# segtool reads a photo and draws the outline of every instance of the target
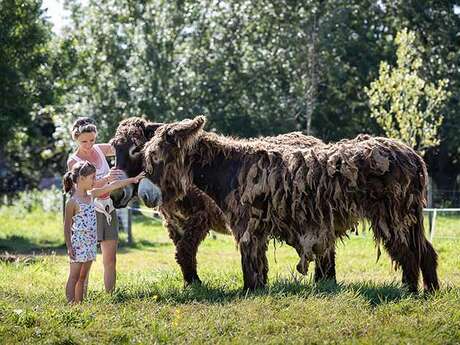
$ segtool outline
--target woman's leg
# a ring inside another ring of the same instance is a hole
[[[116,282],[116,256],[118,240],[106,240],[101,242],[101,249],[103,258],[104,274],[104,282],[105,288],[107,292],[111,292],[114,290]]]
[[[75,301],[75,288],[78,281],[82,264],[80,263],[70,263],[70,270],[69,275],[66,286],[66,294],[67,300],[70,304],[71,303]]]
[[[75,287],[75,302],[80,303],[83,299],[84,287],[85,281],[89,273],[92,263],[92,261],[84,262],[81,266],[77,283]]]

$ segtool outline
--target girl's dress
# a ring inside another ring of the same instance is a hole
[[[114,208],[112,200],[109,193],[107,193],[95,199],[96,211],[105,216],[108,225],[112,224],[111,223],[112,217],[117,215],[114,212],[115,208]],[[110,169],[105,156],[102,151],[100,147],[96,143],[93,147],[99,158],[100,163],[101,162],[99,167],[94,163],[96,170],[96,180],[101,179],[109,173]],[[69,155],[69,160],[71,159],[77,162],[82,161],[86,161],[81,158],[75,154]]]
[[[96,218],[96,214],[94,202],[88,203],[84,203],[76,199],[73,199],[78,203],[80,211],[73,216],[73,223],[71,229],[71,243],[74,253],[74,259],[71,259],[71,262],[81,263],[95,260],[97,251],[97,241]]]

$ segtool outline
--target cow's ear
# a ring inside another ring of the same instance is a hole
[[[155,134],[156,130],[162,126],[164,124],[160,123],[154,123],[151,122],[147,123],[144,130],[144,134],[147,140],[150,140]]]
[[[187,119],[177,123],[170,128],[167,133],[169,140],[171,140],[175,143],[180,147],[190,145],[197,139],[203,128],[206,122],[206,118],[203,116],[198,116],[191,120]]]

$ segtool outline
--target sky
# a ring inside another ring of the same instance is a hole
[[[62,28],[65,24],[65,18],[67,15],[63,8],[63,0],[43,0],[42,8],[47,10],[45,16],[49,18],[49,19],[53,24],[53,29],[55,33],[60,33]]]
[[[68,21],[68,17],[69,13],[63,9],[65,0],[42,0],[42,8],[46,10],[46,17],[50,20],[53,25],[53,31],[58,34],[60,34],[62,29]],[[80,0],[80,3],[87,4],[89,0]]]

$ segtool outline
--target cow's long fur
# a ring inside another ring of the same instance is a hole
[[[266,256],[267,240],[272,237],[284,241],[296,249],[300,257],[298,270],[305,274],[311,261],[319,257],[327,257],[338,239],[345,235],[347,230],[355,229],[360,219],[369,219],[377,243],[382,243],[394,261],[403,269],[403,282],[416,292],[421,269],[426,290],[438,289],[436,252],[424,236],[422,209],[425,203],[427,172],[422,158],[412,149],[398,141],[361,135],[353,139],[327,145],[323,144],[298,149],[287,145],[281,146],[262,140],[244,140],[225,137],[203,131],[205,117],[198,117],[193,120],[186,120],[160,127],[145,148],[146,168],[152,181],[159,186],[166,201],[183,199],[192,185],[197,186],[212,198],[224,213],[237,240],[241,251],[245,288],[253,289],[266,284],[268,268]]]

